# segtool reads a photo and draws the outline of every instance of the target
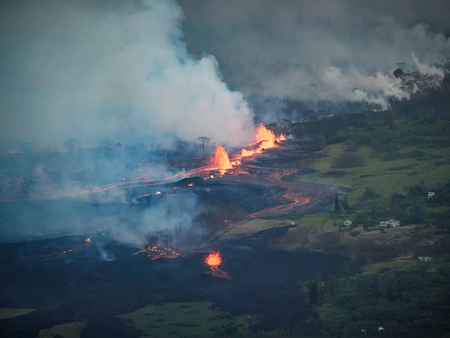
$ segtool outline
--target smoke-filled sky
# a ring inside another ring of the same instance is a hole
[[[408,97],[399,80],[391,76],[398,63],[406,61],[408,70],[442,71],[428,66],[434,62],[443,63],[450,55],[449,24],[450,1],[437,1],[336,1],[196,0],[101,1],[3,0],[0,7],[0,146],[29,142],[58,148],[66,139],[78,139],[81,147],[110,143],[152,142],[170,145],[175,140],[193,141],[200,136],[208,136],[215,142],[230,146],[242,145],[250,141],[252,115],[241,93],[304,100],[365,101],[386,106],[387,96]]]
[[[374,1],[290,0],[271,1],[267,0],[235,0],[199,1],[179,0],[186,16],[183,26],[189,51],[195,54],[209,53],[215,55],[219,62],[225,78],[229,84],[247,94],[256,93],[261,95],[308,100],[332,100],[368,101],[385,105],[387,96],[406,97],[407,93],[401,90],[399,81],[392,77],[392,72],[398,67],[397,63],[406,62],[407,69],[411,71],[418,70],[413,53],[425,70],[427,65],[450,60],[450,1],[444,0],[435,1],[383,0]]]
[[[247,143],[250,139],[247,129],[251,126],[251,113],[239,92],[231,92],[217,74],[217,63],[214,56],[190,57],[186,50],[181,29],[182,10],[175,1],[65,1],[47,0],[17,1],[11,0],[0,3],[0,115],[0,144],[34,142],[55,147],[68,139],[78,139],[82,147],[108,143],[155,142],[169,147],[173,140],[195,141],[198,136],[209,136],[215,142],[235,146]]]

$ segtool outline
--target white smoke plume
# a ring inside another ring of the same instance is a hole
[[[34,142],[55,148],[68,139],[79,139],[82,148],[106,142],[160,142],[170,146],[173,140],[193,141],[200,136],[207,136],[220,143],[235,146],[247,143],[252,114],[240,93],[231,91],[218,75],[216,59],[212,56],[193,57],[187,52],[180,26],[183,15],[176,1],[149,0],[143,1],[43,1],[3,1],[0,5],[0,62],[2,69],[0,80],[0,144],[15,142]]]
[[[197,197],[193,194],[187,193],[174,197],[165,199],[158,205],[149,207],[138,213],[130,214],[134,222],[130,222],[115,226],[110,228],[110,235],[117,241],[137,247],[142,248],[148,243],[146,236],[162,231],[171,233],[175,231],[184,232],[189,229],[192,230],[193,223],[193,219],[199,211],[199,207],[197,204]]]
[[[216,56],[227,83],[243,92],[246,96],[259,95],[300,100],[363,101],[379,104],[386,108],[389,97],[407,98],[410,94],[392,74],[395,69],[401,67],[407,72],[419,71],[424,74],[433,74],[444,71],[430,65],[436,62],[442,66],[450,60],[450,26],[448,18],[450,2],[442,0],[414,1],[399,0],[394,3],[387,0],[374,1],[288,0],[275,1],[237,0],[197,1],[179,0],[187,17],[183,25],[189,50],[194,53],[211,53]]]

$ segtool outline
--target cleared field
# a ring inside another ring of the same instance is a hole
[[[282,227],[291,224],[291,223],[284,220],[266,220],[256,218],[258,219],[252,219],[248,221],[243,221],[238,223],[225,231],[221,234],[219,234],[222,239],[228,239],[246,236],[256,233],[260,231],[272,228]]]
[[[151,304],[132,313],[119,315],[118,317],[123,319],[125,324],[144,331],[143,337],[175,337],[195,335],[211,336],[218,333],[222,333],[236,334],[237,331],[245,331],[251,323],[250,318],[238,317],[233,317],[228,313],[222,313],[221,311],[209,309],[213,304],[208,302],[185,303],[175,302],[156,305]]]
[[[56,337],[71,338],[79,338],[82,331],[86,326],[86,323],[80,322],[73,322],[71,323],[67,323],[55,326],[45,329],[41,330],[37,338],[52,338]]]
[[[12,318],[26,314],[30,312],[35,311],[35,309],[30,309],[10,308],[0,308],[0,320],[10,318]]]
[[[353,190],[347,194],[350,202],[357,200],[361,198],[366,187],[371,187],[382,196],[391,194],[395,192],[400,193],[404,193],[404,188],[415,184],[419,184],[422,180],[428,186],[437,186],[446,182],[450,179],[450,148],[430,149],[426,149],[426,153],[435,158],[428,159],[424,158],[401,158],[390,161],[384,161],[381,154],[371,147],[365,146],[360,147],[354,152],[365,161],[365,166],[343,169],[336,169],[332,168],[332,164],[345,150],[345,144],[340,143],[328,146],[319,153],[327,157],[318,158],[314,159],[311,165],[316,172],[296,177],[300,182],[327,183],[351,186]],[[422,150],[418,147],[405,147],[400,150],[405,153],[417,150]]]

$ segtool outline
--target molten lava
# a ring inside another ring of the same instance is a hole
[[[221,257],[219,252],[212,252],[207,256],[206,260],[205,260],[208,265],[217,267],[217,266],[221,264]]]
[[[221,265],[222,259],[219,252],[212,252],[206,257],[205,262],[210,266],[213,276],[218,277],[224,278],[231,279],[226,272],[219,269],[217,265]]]
[[[241,154],[243,157],[250,156],[254,154],[261,153],[263,149],[267,149],[271,148],[278,147],[278,142],[282,141],[286,139],[282,133],[277,139],[272,131],[266,129],[264,125],[261,123],[258,129],[258,133],[256,136],[256,144],[260,145],[256,148],[248,150],[243,148],[242,147]]]
[[[211,160],[210,166],[215,169],[231,169],[233,168],[231,164],[227,153],[224,148],[220,145],[219,144],[216,148],[214,156]]]
[[[150,258],[153,260],[161,258],[173,259],[174,258],[180,257],[184,257],[185,255],[179,252],[178,252],[174,249],[164,247],[158,244],[154,246],[149,246],[139,251],[134,253],[136,255],[141,254],[145,254]]]

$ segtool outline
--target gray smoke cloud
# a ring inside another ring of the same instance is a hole
[[[161,142],[170,146],[174,140],[194,141],[198,136],[209,136],[216,142],[236,147],[248,142],[252,115],[240,93],[229,90],[218,74],[218,65],[214,56],[206,55],[196,58],[188,54],[180,27],[183,14],[176,1],[147,0],[143,1],[3,1],[0,5],[0,62],[1,66],[0,87],[0,144],[34,142],[56,148],[66,139],[79,139],[81,148],[108,142]]]
[[[443,70],[429,65],[436,63],[443,65],[450,60],[450,27],[448,16],[450,5],[448,1],[340,1],[321,0],[315,1],[297,1],[292,0],[270,1],[249,0],[241,1],[194,1],[180,0],[187,19],[183,23],[189,50],[195,54],[211,53],[217,57],[226,81],[246,94],[283,97],[302,100],[365,101],[386,107],[390,96],[400,99],[409,97],[408,91],[403,90],[401,81],[395,78],[392,73],[402,63],[405,70],[435,74]]]

